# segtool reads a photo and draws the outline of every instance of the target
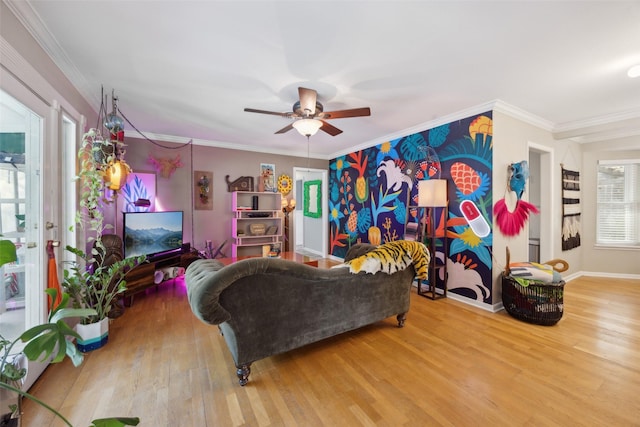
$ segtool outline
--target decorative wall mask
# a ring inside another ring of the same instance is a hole
[[[170,178],[177,168],[184,166],[181,161],[180,153],[174,159],[168,158],[160,158],[156,159],[151,155],[149,155],[149,161],[154,167],[157,173],[161,175],[164,178]]]
[[[527,161],[520,161],[522,162],[509,164],[509,171],[507,183],[507,187],[504,198],[497,201],[493,208],[497,226],[504,235],[509,236],[515,236],[520,233],[529,217],[530,213],[537,214],[539,213],[538,209],[532,204],[521,199],[526,186],[526,181],[529,176],[529,170]],[[509,197],[509,203],[506,202]]]

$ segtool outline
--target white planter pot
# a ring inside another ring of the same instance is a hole
[[[100,348],[106,344],[108,340],[109,319],[106,318],[98,322],[86,325],[78,324],[76,325],[75,329],[81,338],[77,340],[77,348],[82,352],[88,352]]]

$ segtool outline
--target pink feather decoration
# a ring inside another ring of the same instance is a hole
[[[518,200],[513,213],[508,210],[504,197],[494,204],[494,217],[499,228],[502,233],[507,236],[515,236],[520,233],[529,217],[530,213],[537,214],[539,213],[538,209],[532,204],[523,200]]]

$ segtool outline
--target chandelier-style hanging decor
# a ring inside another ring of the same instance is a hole
[[[103,171],[103,178],[107,187],[114,191],[119,190],[126,182],[128,176],[132,171],[130,167],[124,159],[125,152],[124,135],[124,120],[117,113],[118,109],[117,104],[118,99],[112,90],[112,95],[111,99],[112,109],[111,113],[107,114],[105,105],[107,101],[106,95],[102,94],[103,99],[99,112],[97,129],[99,129],[102,116],[105,120],[102,124],[108,132],[109,138],[104,140],[99,130],[97,132],[97,136],[94,142],[94,152],[99,169]]]

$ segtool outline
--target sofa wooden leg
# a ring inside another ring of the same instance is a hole
[[[241,366],[237,368],[236,374],[237,374],[239,380],[239,384],[242,386],[246,385],[248,382],[248,378],[251,372],[250,367],[250,365],[241,365]]]
[[[402,313],[397,315],[398,327],[401,328],[403,327],[406,319],[406,313]]]

